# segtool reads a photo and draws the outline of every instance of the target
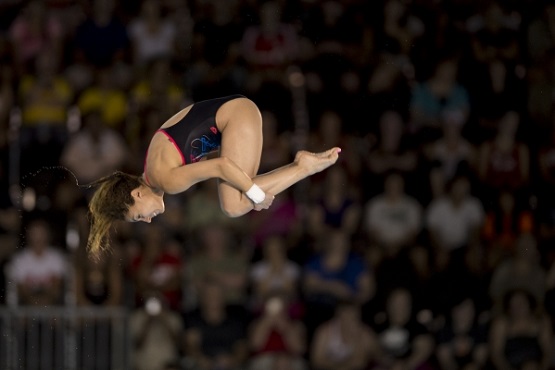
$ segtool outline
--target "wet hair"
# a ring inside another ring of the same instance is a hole
[[[109,249],[110,244],[108,236],[111,228],[114,222],[120,220],[124,220],[130,206],[134,205],[134,200],[130,192],[144,183],[140,176],[132,175],[117,171],[86,186],[90,188],[98,186],[89,203],[90,228],[87,245],[87,250],[93,257],[97,257],[102,250]]]

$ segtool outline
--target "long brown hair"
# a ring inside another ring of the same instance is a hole
[[[90,228],[87,245],[87,249],[93,257],[97,257],[102,250],[109,248],[110,244],[109,237],[110,230],[114,222],[118,220],[124,220],[130,206],[134,205],[134,200],[130,192],[144,183],[140,176],[132,175],[118,171],[87,185],[88,188],[98,186],[89,203]]]

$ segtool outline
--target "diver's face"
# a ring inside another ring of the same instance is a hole
[[[133,205],[129,207],[127,215],[127,221],[134,222],[138,222],[140,221],[150,223],[154,217],[164,212],[165,208],[163,199],[163,195],[156,194],[152,189],[147,186],[142,185],[137,188],[132,190],[131,194],[135,201]]]

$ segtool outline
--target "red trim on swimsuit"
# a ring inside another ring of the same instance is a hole
[[[185,165],[185,158],[181,150],[178,146],[174,139],[166,132],[162,129],[158,129],[155,133],[161,132],[162,133],[171,141],[177,150],[180,155],[182,161],[182,165]],[[145,154],[145,158],[143,167],[143,171],[145,179],[147,185],[151,186],[151,185],[148,179],[147,171],[146,166],[147,168],[148,148]]]
[[[162,132],[173,144],[177,150],[181,157],[182,161],[182,165],[184,165],[186,164],[184,155],[183,154],[177,143],[175,141],[165,130],[161,129],[160,129],[155,132]]]

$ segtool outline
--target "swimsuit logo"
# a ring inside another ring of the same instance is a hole
[[[200,138],[195,139],[191,143],[191,154],[190,156],[191,162],[198,162],[202,157],[218,148],[220,144],[218,140],[212,139],[205,135]]]
[[[214,134],[217,134],[217,128],[213,126],[211,126],[210,129]]]

